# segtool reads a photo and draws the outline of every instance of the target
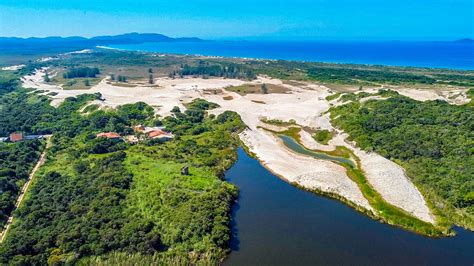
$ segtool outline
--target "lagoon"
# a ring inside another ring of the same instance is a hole
[[[458,228],[456,236],[436,239],[426,237],[375,221],[338,201],[326,198],[297,188],[283,181],[260,165],[258,161],[248,156],[243,150],[239,149],[237,162],[226,172],[226,179],[240,187],[239,198],[232,211],[232,228],[231,253],[223,265],[374,265],[472,265],[474,261],[474,233]]]

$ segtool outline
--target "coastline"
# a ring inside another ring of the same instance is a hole
[[[474,43],[440,42],[432,42],[426,41],[422,42],[396,41],[213,41],[211,42],[190,42],[168,43],[149,43],[125,45],[111,45],[107,47],[130,51],[155,52],[163,54],[200,56],[209,57],[257,60],[280,60],[304,63],[324,63],[328,64],[376,66],[410,68],[414,68],[430,70],[453,70],[474,71],[474,60],[466,61],[465,57],[466,53],[459,53],[455,59],[446,58],[441,61],[438,49],[456,52],[453,48],[474,47]],[[428,54],[416,61],[406,61],[410,58],[406,55],[416,51]],[[382,49],[384,53],[378,54],[377,58],[386,58],[375,60],[369,54],[364,58],[364,51],[373,53],[374,49]],[[357,56],[354,49],[362,49],[361,53]],[[403,49],[403,53],[396,54],[395,49]],[[336,51],[332,55],[331,46],[335,46]],[[336,55],[340,52],[350,59]],[[296,45],[296,47],[285,47],[285,45]],[[364,48],[364,44],[370,47]],[[466,49],[468,55],[470,50]],[[260,52],[249,52],[256,50]]]

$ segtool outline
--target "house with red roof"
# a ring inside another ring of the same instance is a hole
[[[9,136],[9,140],[12,142],[18,142],[23,140],[23,134],[19,132],[14,132],[16,133],[11,133]]]
[[[160,129],[155,129],[146,133],[147,137],[151,139],[168,139],[173,138],[173,135],[170,133],[164,131]]]
[[[121,137],[118,133],[112,132],[101,132],[103,133],[99,133],[95,136],[98,138],[102,138],[100,137],[111,139],[120,139]]]

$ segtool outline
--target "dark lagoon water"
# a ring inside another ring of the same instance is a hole
[[[339,202],[298,189],[276,177],[260,165],[258,161],[248,156],[243,150],[239,149],[239,158],[235,165],[226,173],[226,179],[240,187],[240,196],[233,208],[231,254],[223,265],[474,265],[474,233],[458,228],[456,237],[433,239],[425,237],[374,221]]]
[[[413,42],[387,41],[383,42],[325,41],[205,41],[201,42],[173,42],[147,43],[131,45],[114,45],[110,47],[121,49],[180,54],[195,54],[213,56],[274,59],[344,63],[370,64],[440,68],[467,69],[474,70],[474,42]]]

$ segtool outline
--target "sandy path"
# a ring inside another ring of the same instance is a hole
[[[0,236],[0,243],[2,243],[6,237],[7,233],[11,226],[13,222],[13,212],[20,206],[23,201],[25,195],[28,190],[33,179],[36,173],[43,164],[44,164],[46,156],[47,151],[50,147],[52,143],[51,142],[51,136],[44,136],[47,140],[46,146],[39,159],[34,167],[31,172],[26,183],[23,186],[15,204],[14,210],[13,210],[11,215],[9,216]]]

